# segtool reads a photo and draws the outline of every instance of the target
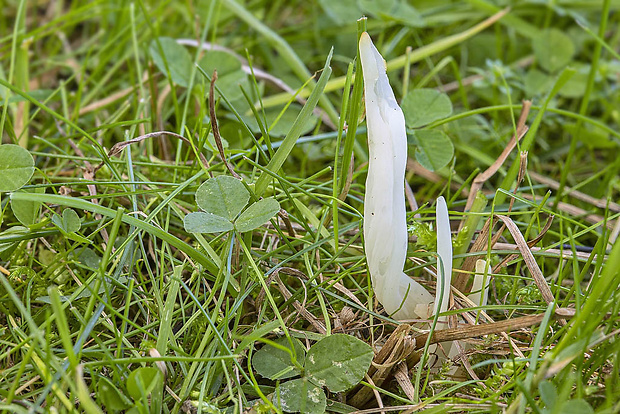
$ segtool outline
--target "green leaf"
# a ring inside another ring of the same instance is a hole
[[[401,0],[359,0],[359,4],[364,12],[379,18],[386,20],[394,20],[415,27],[420,27],[424,26],[424,21],[421,15],[416,9],[406,2]]]
[[[100,377],[98,384],[98,397],[108,411],[116,411],[128,409],[131,405],[131,403],[127,397],[123,394],[118,389],[108,378]]]
[[[331,392],[342,392],[352,387],[360,382],[370,367],[374,352],[369,345],[352,336],[343,334],[334,334],[319,341],[310,348],[306,360],[306,374],[313,382],[321,386],[326,386]]]
[[[54,97],[50,97],[56,92],[52,89],[38,89],[27,92],[26,95],[36,100],[41,102],[53,100],[60,100],[60,94],[56,94]],[[25,96],[15,94],[9,97],[8,102],[10,104],[27,101],[29,100]],[[6,88],[0,86],[0,106],[2,106],[4,101],[5,92]]]
[[[213,133],[209,133],[207,137],[207,140],[205,144],[207,148],[213,152],[218,152],[217,144],[215,140]],[[227,140],[223,138],[221,138],[221,143],[224,150],[228,149],[230,145],[229,144]]]
[[[74,233],[78,231],[81,227],[81,222],[78,215],[74,210],[70,208],[63,209],[62,217],[58,215],[54,214],[52,218],[52,222],[61,230],[66,233]]]
[[[549,72],[553,73],[567,66],[571,61],[575,52],[575,47],[570,37],[565,34],[560,30],[555,28],[551,28],[541,32],[539,36],[533,39],[533,51],[538,63],[541,67]]]
[[[417,142],[415,153],[416,160],[425,168],[431,171],[435,171],[447,166],[454,154],[454,147],[449,137],[443,131],[437,130],[417,130],[413,134]]]
[[[101,257],[93,250],[89,248],[85,247],[79,251],[76,258],[79,263],[86,267],[88,267],[95,272],[98,269],[101,262]]]
[[[568,98],[582,98],[586,90],[590,68],[590,65],[572,65],[577,71],[566,83],[563,87],[559,90],[558,95]]]
[[[23,226],[31,226],[38,223],[42,204],[42,202],[21,200],[15,200],[11,199],[11,208],[15,217]],[[41,194],[45,192],[45,188],[38,188],[27,190],[19,190],[30,192],[39,193]]]
[[[0,243],[0,260],[6,261],[16,248],[19,245],[20,241],[15,241],[13,242]],[[27,228],[22,226],[13,226],[4,231],[0,233],[0,236],[26,235],[29,232]]]
[[[162,374],[159,369],[152,367],[141,367],[131,372],[126,382],[127,391],[132,398],[136,401],[139,401],[143,396],[146,397],[154,390],[158,382],[162,380]]]
[[[34,160],[29,151],[17,145],[11,144],[0,145],[0,177],[3,177],[0,181],[0,192],[8,192],[17,190],[29,182],[34,172]]]
[[[312,383],[307,378],[300,378],[283,383],[279,389],[280,404],[283,411],[288,412],[298,412],[310,414],[320,414],[325,413],[326,403],[326,398],[325,394],[321,388]],[[273,397],[273,402],[278,406],[277,393]]]
[[[218,74],[217,86],[221,92],[230,102],[243,97],[243,93],[238,85],[243,85],[246,90],[248,90],[248,76],[242,69],[242,65],[238,58],[231,54],[223,51],[208,51],[206,55],[200,60],[198,65],[211,77],[215,68]]]
[[[541,398],[545,404],[546,408],[552,409],[555,405],[558,397],[556,388],[554,384],[550,382],[545,380],[540,383],[538,387],[540,394]]]
[[[406,123],[409,128],[417,128],[431,123],[451,115],[452,111],[452,104],[449,97],[445,94],[433,89],[416,89],[408,93],[402,101],[401,106],[405,117]]]
[[[233,229],[233,224],[228,219],[206,212],[191,212],[185,216],[183,221],[185,230],[190,233],[213,233],[229,231]]]
[[[617,144],[610,136],[609,132],[599,127],[588,124],[584,124],[578,129],[576,123],[568,123],[564,125],[564,131],[572,135],[574,135],[590,149],[608,149],[615,148]]]
[[[273,198],[265,198],[267,199],[262,199],[248,207],[239,217],[235,222],[236,229],[240,232],[244,232],[252,230],[266,223],[277,214],[280,209],[278,201]]]
[[[218,71],[218,76],[217,85],[221,94],[225,96],[230,101],[235,101],[243,97],[243,93],[240,86],[242,86],[244,90],[249,90],[250,86],[246,72],[242,70],[239,70],[220,76]]]
[[[217,71],[219,77],[241,70],[241,63],[237,57],[228,52],[215,50],[210,50],[200,60],[198,64],[210,77],[215,69]],[[215,83],[219,86],[219,80]]]
[[[174,39],[166,37],[159,37],[159,42],[163,51],[163,57],[160,53],[160,49],[156,40],[152,40],[149,50],[151,56],[155,64],[164,75],[167,75],[166,64],[169,70],[172,81],[182,87],[188,87],[189,83],[192,66],[192,60],[190,55],[186,48],[178,44]]]
[[[329,0],[319,0],[318,2],[328,17],[338,25],[345,25],[349,23],[354,22],[362,15],[361,9],[359,8],[357,0],[341,0],[337,1]]]
[[[291,348],[287,337],[276,339],[274,342],[288,349],[288,352],[267,344],[266,344],[256,353],[252,359],[252,365],[258,374],[266,378],[273,380],[290,378],[299,375],[300,373],[292,362],[292,356],[290,352]],[[305,358],[306,351],[303,345],[298,339],[292,338],[296,358],[299,364],[303,366]]]
[[[219,176],[205,181],[196,192],[196,201],[199,207],[207,212],[228,219],[232,222],[247,204],[250,198],[250,194],[240,180],[230,176]]]
[[[75,370],[76,371],[75,375],[77,392],[76,391],[77,400],[79,401],[80,411],[81,411],[87,414],[103,414],[103,412],[90,396],[90,391],[83,378],[83,368],[80,364]]]
[[[533,96],[545,93],[553,86],[554,81],[553,77],[540,71],[537,69],[531,69],[525,77],[524,81],[525,91],[529,96]]]
[[[556,412],[560,412],[563,414],[590,414],[595,412],[586,400],[580,399],[573,399],[571,400],[566,400],[560,405],[560,409]]]

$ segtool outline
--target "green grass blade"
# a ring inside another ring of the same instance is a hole
[[[327,58],[320,77],[316,85],[306,103],[300,112],[290,130],[285,137],[282,143],[266,167],[266,169],[275,173],[280,169],[292,150],[301,134],[303,127],[309,118],[313,116],[313,112],[332,72],[330,64],[333,53],[333,48]],[[269,183],[269,175],[263,171],[256,182],[255,192],[258,197],[263,195]]]

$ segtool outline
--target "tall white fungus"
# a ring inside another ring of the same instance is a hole
[[[376,49],[367,33],[363,33],[360,40],[359,47],[364,80],[369,152],[369,163],[364,206],[364,224],[365,252],[374,290],[378,300],[395,319],[428,318],[427,307],[434,299],[426,289],[403,273],[407,249],[407,232],[404,189],[404,179],[407,156],[407,142],[404,116],[396,100],[387,78],[385,61]]]

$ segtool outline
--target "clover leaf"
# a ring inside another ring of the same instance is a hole
[[[219,176],[205,181],[197,190],[195,196],[197,204],[203,211],[189,213],[184,219],[184,226],[186,231],[192,233],[213,233],[229,231],[235,229],[240,232],[247,232],[259,227],[267,222],[276,215],[280,208],[279,202],[272,198],[261,199],[246,208],[250,199],[250,193],[239,179],[228,176]]]

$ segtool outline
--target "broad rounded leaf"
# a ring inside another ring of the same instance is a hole
[[[442,119],[448,116],[452,113],[452,104],[449,97],[445,94],[433,89],[416,89],[408,93],[402,101],[401,106],[405,117],[406,123],[409,128],[417,128],[431,123],[437,120]]]
[[[406,1],[394,0],[358,0],[358,3],[364,12],[385,20],[395,20],[414,27],[420,27],[424,26],[424,20],[418,11]]]
[[[155,64],[164,75],[167,75],[166,66],[167,65],[172,81],[180,86],[185,87],[189,87],[189,80],[192,68],[192,60],[190,55],[186,48],[178,44],[174,39],[166,37],[160,37],[158,40],[161,46],[161,50],[156,40],[152,40],[149,50],[151,56]],[[163,56],[159,53],[163,50]]]
[[[187,232],[192,233],[212,233],[229,231],[233,229],[233,224],[227,219],[210,213],[202,212],[194,212],[187,214],[184,218],[184,227]]]
[[[162,380],[162,374],[159,369],[152,367],[141,367],[131,372],[126,382],[127,390],[130,395],[134,400],[138,401],[144,396],[148,396],[155,388],[158,382]]]
[[[579,70],[565,83],[563,87],[559,90],[558,95],[568,98],[581,98],[584,94],[586,90],[590,69],[589,65],[582,66],[578,69],[576,64],[570,66]]]
[[[534,54],[540,66],[549,72],[555,72],[567,66],[571,61],[575,52],[575,47],[570,37],[565,34],[559,29],[553,28],[542,31],[540,35],[533,39],[533,48]]]
[[[271,380],[291,378],[300,374],[291,361],[291,355],[287,352],[267,344],[266,344],[252,357],[252,365],[256,371],[262,376]],[[300,365],[304,365],[306,351],[303,345],[298,339],[292,338],[294,348],[297,361]],[[291,350],[290,344],[287,338],[283,337],[273,341]]]
[[[17,145],[11,144],[0,145],[0,177],[3,177],[0,181],[0,192],[4,192],[15,191],[28,183],[34,172],[34,160],[31,154],[25,149]]]
[[[283,383],[280,387],[279,391],[280,405],[283,411],[288,412],[298,412],[310,414],[321,414],[325,412],[326,404],[326,397],[323,390],[305,378],[300,378]],[[278,397],[276,393],[272,399],[274,404],[278,405]]]
[[[217,70],[218,77],[217,86],[220,92],[230,101],[234,101],[240,98],[243,99],[243,93],[239,85],[243,85],[246,90],[248,79],[247,73],[242,70],[242,65],[238,58],[231,54],[223,51],[210,50],[200,61],[199,66],[211,77],[214,70]]]
[[[443,131],[435,130],[419,130],[414,133],[417,143],[415,154],[416,160],[425,168],[431,171],[435,171],[447,166],[454,154],[454,147],[449,137]]]
[[[235,222],[235,226],[239,232],[244,232],[252,230],[268,222],[271,218],[275,216],[280,209],[278,201],[272,198],[266,198],[268,199],[263,199],[253,204],[244,211]]]
[[[98,384],[98,398],[108,410],[112,412],[120,410],[125,410],[131,407],[131,403],[127,397],[121,393],[115,385],[108,379],[104,377],[100,377]]]
[[[205,181],[196,192],[196,201],[199,207],[205,211],[221,217],[226,218],[232,222],[236,217],[249,202],[250,194],[240,180],[230,176],[219,176]]]
[[[214,50],[210,50],[201,59],[198,64],[210,77],[215,69],[218,73],[218,78],[225,75],[242,69],[242,65],[238,58],[232,54],[224,51]],[[217,84],[219,87],[219,78]]]
[[[526,93],[530,96],[542,95],[548,93],[553,86],[554,82],[553,76],[547,74],[537,69],[531,69],[527,74],[524,79],[524,84]]]
[[[329,0],[318,0],[318,2],[328,17],[335,23],[339,25],[343,25],[357,20],[362,13],[359,7],[357,0],[341,0],[337,1]]]
[[[590,414],[595,412],[586,400],[582,399],[573,399],[571,400],[566,400],[562,403],[557,411],[563,414]]]
[[[554,384],[549,381],[544,380],[540,383],[538,387],[540,394],[541,398],[545,404],[548,409],[552,409],[556,404],[558,396],[557,394],[557,390]]]
[[[81,227],[81,223],[79,217],[75,211],[71,208],[67,208],[63,211],[62,216],[56,215],[52,216],[52,222],[63,231],[67,233],[73,233],[78,231]]]
[[[334,334],[319,341],[311,347],[306,358],[306,373],[311,380],[321,386],[326,386],[331,392],[342,392],[352,387],[360,382],[370,367],[374,354],[372,348],[367,344],[352,336],[343,334]]]

